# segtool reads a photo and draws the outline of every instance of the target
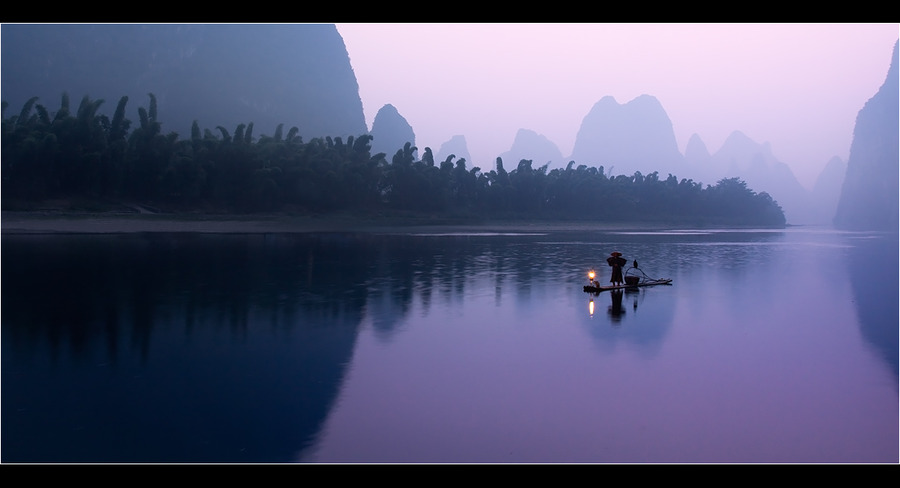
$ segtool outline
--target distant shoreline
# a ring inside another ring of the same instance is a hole
[[[516,232],[571,231],[674,229],[695,228],[697,226],[668,224],[576,221],[519,221],[515,220],[469,221],[422,217],[380,217],[344,216],[241,215],[161,214],[143,214],[24,211],[3,211],[0,216],[3,234],[101,234],[158,232],[163,233],[239,233],[248,234],[271,233],[366,232],[396,232],[414,229],[418,232]]]

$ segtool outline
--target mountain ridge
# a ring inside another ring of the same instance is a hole
[[[153,93],[158,103],[163,132],[176,132],[186,139],[195,119],[202,130],[221,126],[231,132],[240,124],[254,124],[256,134],[273,134],[280,123],[287,129],[297,126],[301,137],[354,136],[368,133],[358,86],[343,39],[333,24],[14,24],[4,24],[1,31],[3,100],[18,108],[34,95],[50,112],[58,109],[62,94],[67,92],[75,103],[85,96],[104,101],[101,111],[112,111],[121,97],[127,96],[129,118],[149,102],[148,93]]]
[[[845,177],[834,220],[835,227],[850,230],[897,230],[900,226],[898,222],[898,174],[900,170],[900,144],[897,139],[900,126],[898,119],[898,86],[898,42],[894,46],[891,62],[885,80],[879,89],[864,105],[857,116]]]

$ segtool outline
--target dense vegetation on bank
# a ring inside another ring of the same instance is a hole
[[[139,107],[136,127],[124,116],[128,98],[122,96],[111,119],[98,112],[104,101],[85,96],[73,113],[67,94],[63,94],[59,109],[52,113],[32,97],[17,115],[6,117],[7,103],[3,102],[2,137],[2,208],[51,199],[75,199],[133,202],[173,211],[231,212],[236,213],[277,212],[316,214],[359,212],[412,212],[427,215],[458,217],[688,223],[692,224],[785,226],[783,210],[766,192],[754,193],[742,179],[730,178],[705,187],[689,179],[652,174],[614,175],[604,173],[604,168],[570,162],[565,169],[534,168],[531,160],[521,160],[509,171],[499,157],[490,172],[450,155],[445,161],[435,161],[431,149],[426,147],[418,160],[418,150],[409,143],[392,155],[370,153],[372,136],[315,138],[304,142],[295,126],[284,132],[281,124],[272,135],[254,136],[252,122],[233,128],[201,129],[195,121],[189,139],[181,139],[177,133],[162,133],[154,94],[149,94],[149,107]]]

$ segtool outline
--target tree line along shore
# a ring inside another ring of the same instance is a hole
[[[233,128],[201,129],[196,121],[187,139],[174,132],[163,133],[154,94],[149,94],[149,107],[139,107],[136,125],[125,116],[128,97],[120,98],[111,119],[99,111],[105,100],[85,97],[73,111],[66,93],[62,95],[59,108],[53,113],[32,97],[17,114],[7,117],[7,103],[3,103],[2,136],[2,210],[38,212],[48,202],[66,202],[60,211],[79,212],[146,212],[196,220],[198,215],[237,215],[242,220],[270,215],[316,218],[357,216],[362,222],[371,219],[469,223],[529,221],[610,224],[750,226],[783,227],[786,223],[782,209],[766,192],[753,192],[741,178],[725,178],[712,185],[657,174],[614,175],[600,167],[571,162],[564,168],[535,167],[532,160],[522,159],[509,171],[499,157],[488,171],[452,154],[443,161],[435,161],[430,147],[420,151],[408,142],[392,155],[371,152],[372,136],[319,137],[304,141],[298,128],[279,125],[273,135],[254,135],[252,122]]]

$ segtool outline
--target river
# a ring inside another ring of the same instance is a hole
[[[2,235],[2,462],[18,463],[898,463],[898,234],[835,231],[827,228],[749,229],[559,230],[535,228],[526,232],[416,231],[241,234],[150,233],[78,235]],[[608,282],[607,256],[615,249],[650,278],[672,278],[672,284],[594,295],[583,291],[590,268]]]

